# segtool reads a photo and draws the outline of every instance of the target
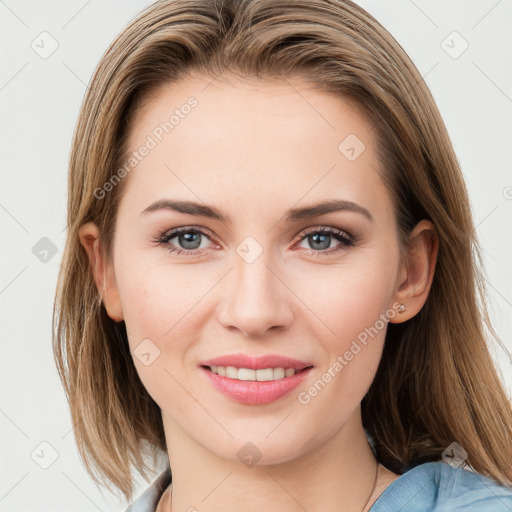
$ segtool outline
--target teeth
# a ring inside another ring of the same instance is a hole
[[[296,372],[296,370],[292,368],[282,368],[284,367],[260,369],[257,370],[245,368],[237,368],[233,366],[220,366],[216,365],[214,366],[210,366],[211,371],[221,376],[244,381],[265,381],[278,380],[287,377],[293,376]]]
[[[285,377],[285,369],[283,368],[275,368],[274,371],[274,379],[281,379]]]
[[[270,381],[275,379],[274,373],[274,369],[270,368],[266,368],[268,369],[260,369],[256,370],[255,375],[255,380],[260,381]]]
[[[237,370],[238,376],[238,380],[242,380],[251,381],[257,380],[256,373],[256,369],[251,369],[241,368]],[[230,378],[236,378],[236,373],[233,372],[233,376]]]
[[[237,379],[238,377],[238,369],[235,367],[231,366],[227,366],[226,369],[226,377],[231,378]]]

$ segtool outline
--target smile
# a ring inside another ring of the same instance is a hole
[[[260,369],[240,368],[232,366],[227,366],[213,365],[209,367],[210,371],[222,377],[243,381],[270,381],[282,379],[286,377],[290,377],[303,370],[297,370],[293,368],[285,368],[281,367]]]
[[[214,372],[212,366],[201,366],[201,370],[214,389],[229,399],[245,405],[261,405],[273,402],[282,397],[291,396],[290,392],[302,383],[313,369],[313,365],[303,369],[286,368],[281,367],[257,369],[239,368],[231,366],[214,366],[218,373]],[[264,380],[256,380],[259,374]],[[224,370],[226,375],[222,375]],[[272,379],[270,377],[272,371]]]

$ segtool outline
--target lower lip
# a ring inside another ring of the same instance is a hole
[[[244,381],[220,376],[206,368],[200,367],[215,388],[228,397],[240,403],[251,405],[255,405],[266,404],[274,401],[295,388],[303,381],[312,369],[312,367],[306,369],[292,376],[272,381]]]

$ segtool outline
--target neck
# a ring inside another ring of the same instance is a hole
[[[193,440],[168,417],[163,415],[164,425],[172,473],[172,511],[231,512],[242,510],[249,512],[265,510],[279,510],[283,512],[302,512],[306,510],[315,510],[345,512],[366,512],[387,484],[398,476],[381,467],[377,484],[375,478],[377,463],[363,430],[359,408],[341,430],[332,435],[311,450],[297,450],[301,455],[282,462],[269,465],[262,464],[265,453],[257,465],[250,466],[242,463],[236,458],[237,449],[232,450],[236,453],[233,461],[211,452]],[[170,505],[170,495],[166,492],[165,501]],[[165,512],[170,512],[170,506],[165,506]]]

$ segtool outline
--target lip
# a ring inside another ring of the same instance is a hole
[[[217,357],[201,362],[199,366],[233,366],[238,368],[259,369],[282,367],[285,368],[292,368],[296,370],[302,370],[314,364],[288,357],[275,354],[268,354],[254,357],[239,353]]]
[[[229,398],[246,405],[260,405],[269,403],[275,401],[301,384],[313,368],[307,368],[292,376],[272,381],[242,381],[226,377],[219,376],[207,368],[201,366],[201,370],[215,388]]]
[[[229,398],[243,404],[250,405],[260,405],[270,403],[278,399],[298,386],[306,379],[313,367],[311,363],[284,356],[271,354],[255,357],[248,356],[244,354],[233,354],[202,361],[200,369],[215,388]],[[281,367],[285,368],[294,368],[297,372],[293,376],[271,381],[244,381],[220,376],[209,369],[210,366],[233,366],[239,368],[260,369]]]

